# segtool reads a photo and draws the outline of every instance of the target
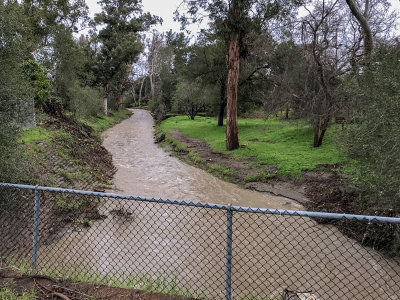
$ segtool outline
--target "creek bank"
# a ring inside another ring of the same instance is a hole
[[[352,185],[350,178],[339,171],[343,164],[327,164],[319,165],[312,171],[303,171],[300,179],[290,179],[277,176],[260,178],[257,174],[261,171],[271,175],[276,171],[273,167],[263,168],[254,168],[228,154],[213,151],[206,141],[187,136],[177,129],[166,133],[156,129],[155,141],[170,149],[174,155],[186,162],[213,174],[222,179],[263,194],[280,196],[294,200],[299,203],[307,210],[334,213],[380,215],[399,218],[391,211],[383,211],[374,207],[361,207],[356,200],[361,195],[356,187]],[[362,244],[373,248],[391,256],[399,256],[398,248],[400,244],[399,229],[389,224],[372,224],[366,228],[363,223],[347,220],[332,221],[340,231]],[[320,223],[326,223],[328,220],[316,219]]]
[[[318,166],[316,170],[303,172],[300,179],[294,179],[274,176],[278,169],[272,166],[266,167],[254,167],[237,159],[231,155],[214,151],[206,141],[186,136],[185,134],[178,130],[171,130],[168,134],[158,131],[155,138],[156,142],[164,146],[168,145],[175,155],[186,162],[213,174],[224,180],[237,184],[242,187],[259,192],[283,197],[294,200],[311,210],[346,213],[347,209],[341,209],[337,204],[347,200],[353,196],[353,192],[347,192],[349,184],[346,179],[342,177],[338,171],[340,164]],[[265,177],[259,177],[260,171],[268,175]],[[321,203],[332,203],[324,205]],[[327,201],[323,201],[326,197]]]
[[[22,274],[6,266],[0,265],[0,293],[3,286],[13,291],[16,299],[24,293],[34,294],[34,298],[29,299],[77,299],[81,300],[102,299],[118,299],[123,300],[127,299],[154,300],[194,300],[194,298],[189,298],[181,296],[174,296],[155,293],[149,293],[141,290],[115,287],[99,284],[83,282],[76,282],[69,280],[65,280],[38,275],[32,275]],[[6,296],[11,297],[10,293]]]
[[[67,116],[59,109],[55,108],[52,114],[42,114],[42,125],[21,133],[21,141],[26,147],[26,155],[31,167],[23,183],[28,184],[75,189],[103,191],[111,185],[115,170],[111,155],[101,144],[100,136],[92,128],[73,118]],[[41,244],[47,244],[59,238],[62,233],[69,230],[81,229],[91,224],[91,220],[95,220],[103,218],[98,211],[98,203],[92,198],[73,195],[42,192],[39,228],[40,235],[39,240]],[[0,212],[1,225],[0,234],[3,240],[3,244],[0,248],[0,256],[15,255],[15,251],[23,257],[29,257],[32,245],[32,221],[30,217],[33,210],[33,193],[27,190],[9,189],[1,189],[0,200],[4,207]],[[19,238],[15,239],[16,232]],[[20,227],[20,231],[16,231]]]

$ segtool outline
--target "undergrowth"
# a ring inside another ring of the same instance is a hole
[[[26,292],[26,291],[16,293],[16,292],[11,289],[7,287],[4,287],[0,288],[0,300],[29,300],[36,299],[37,297],[37,292],[34,290]]]

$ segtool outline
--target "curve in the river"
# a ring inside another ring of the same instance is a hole
[[[176,279],[179,288],[205,293],[209,299],[224,299],[226,260],[226,211],[111,199],[101,199],[100,213],[106,216],[104,220],[94,221],[90,229],[70,230],[54,243],[40,248],[39,266],[49,269],[82,268],[93,270],[102,275],[111,274],[115,277],[132,281],[146,275],[154,279],[167,276]],[[333,225],[322,225],[309,218],[276,216],[256,214],[234,213],[233,223],[232,289],[234,298],[241,299],[250,295],[274,298],[280,296],[284,287],[293,290],[310,291],[319,299],[400,299],[400,273],[398,264],[384,259],[375,251],[365,248],[343,235]],[[171,156],[153,142],[153,119],[148,111],[135,109],[133,116],[104,133],[104,145],[112,154],[117,170],[114,181],[118,193],[135,195],[269,208],[298,210],[302,207],[293,201],[280,197],[270,196],[239,188],[232,184],[224,182],[205,172],[188,165]]]
[[[239,188],[235,185],[223,181],[197,168],[185,164],[156,145],[153,140],[154,130],[153,131],[154,121],[149,112],[145,110],[135,109],[134,114],[131,118],[117,125],[105,132],[103,144],[113,156],[113,161],[117,168],[114,178],[114,183],[119,192],[136,195],[217,203],[257,207],[280,208],[285,209],[298,210],[302,207],[295,202],[282,197],[263,195],[259,193]]]

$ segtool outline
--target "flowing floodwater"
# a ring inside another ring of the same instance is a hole
[[[114,179],[114,183],[119,192],[124,194],[197,201],[257,207],[279,208],[297,210],[302,207],[293,201],[280,197],[263,195],[259,193],[239,188],[232,184],[224,182],[200,169],[188,165],[173,157],[155,144],[153,140],[153,119],[148,111],[136,109],[132,118],[106,131],[104,135],[104,145],[113,156],[113,161],[117,169]]]
[[[223,299],[225,291],[225,266],[226,211],[219,210],[112,199],[101,199],[100,211],[106,218],[94,222],[89,229],[68,230],[55,242],[41,247],[39,255],[39,266],[45,269],[65,269],[92,270],[102,275],[108,275],[133,281],[141,276],[148,275],[155,279],[172,276],[180,289],[188,288],[193,291],[200,292],[212,299]],[[311,292],[319,299],[400,299],[400,276],[398,263],[385,261],[376,251],[364,248],[344,236],[333,225],[320,225],[308,218],[239,213],[234,213],[233,232],[232,291],[237,300],[250,295],[278,297],[284,288]],[[239,188],[232,184],[224,182],[201,170],[185,164],[158,147],[153,141],[153,119],[148,111],[135,109],[133,116],[105,132],[104,145],[112,154],[117,171],[114,178],[115,192],[124,194],[276,209],[303,210],[300,205],[286,198],[267,195]]]

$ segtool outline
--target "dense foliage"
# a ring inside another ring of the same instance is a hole
[[[381,47],[372,58],[374,62],[368,70],[361,73],[351,84],[346,92],[359,103],[357,112],[354,116],[354,123],[349,126],[348,133],[345,140],[345,145],[349,155],[357,161],[353,167],[357,172],[356,180],[362,191],[364,201],[358,204],[372,213],[378,210],[383,210],[385,214],[400,211],[400,88],[400,49],[399,45]]]
[[[26,161],[18,137],[20,131],[33,126],[42,119],[37,117],[44,112],[58,118],[67,115],[77,118],[86,118],[107,112],[108,101],[112,103],[111,108],[121,107],[122,98],[131,80],[131,65],[142,50],[141,32],[146,30],[158,19],[142,12],[141,1],[132,0],[102,1],[103,12],[96,16],[96,23],[105,25],[97,35],[95,24],[88,16],[88,8],[84,0],[54,1],[46,0],[42,1],[30,0],[18,1],[9,0],[0,2],[0,181],[23,181],[21,175],[26,173]],[[88,35],[77,38],[79,29],[92,27]],[[103,93],[107,85],[107,103],[103,102]]]

